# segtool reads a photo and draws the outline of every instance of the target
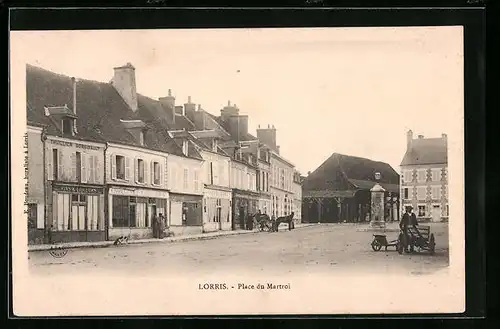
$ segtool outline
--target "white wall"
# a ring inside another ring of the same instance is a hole
[[[77,182],[76,152],[80,152],[82,164],[81,169],[81,182],[95,184],[104,184],[104,178],[103,166],[104,160],[104,145],[102,144],[60,138],[49,136],[46,142],[46,160],[47,176],[49,180],[53,180],[53,149],[57,149],[58,155],[58,180],[68,182]],[[90,150],[88,147],[95,148]]]
[[[169,155],[168,160],[168,180],[169,182],[168,187],[172,193],[203,195],[203,161],[174,155]]]
[[[226,187],[230,187],[230,158],[219,154],[204,151],[200,153],[205,161],[202,166],[203,178],[203,183],[208,184],[212,184],[211,175],[212,173],[213,175],[213,185],[217,185]],[[212,165],[212,169],[213,173],[211,171],[211,163]]]
[[[167,154],[163,154],[159,152],[150,151],[145,149],[131,147],[112,144],[108,148],[106,154],[106,182],[109,184],[125,185],[132,186],[167,189],[168,183],[168,175],[164,174],[167,172]],[[126,165],[125,168],[125,179],[120,179],[116,177],[117,170],[115,167],[116,163],[114,159],[117,155],[124,156]],[[143,183],[137,181],[137,160],[141,158],[144,162],[145,173],[145,178]],[[160,173],[160,179],[159,184],[154,184],[153,178],[154,174],[152,166],[153,161],[159,163]]]

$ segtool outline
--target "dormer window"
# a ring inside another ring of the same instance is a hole
[[[212,142],[212,150],[213,152],[217,152],[217,147],[218,147],[217,143],[217,139],[213,139]]]
[[[62,126],[62,131],[63,135],[72,135],[74,134],[73,125],[73,120],[68,118],[64,118],[63,120],[62,118],[62,123],[61,128]]]
[[[143,131],[141,131],[139,135],[139,141],[141,146],[144,146],[145,140],[145,132]]]
[[[184,140],[182,146],[182,151],[184,155],[187,155],[188,153],[188,141],[186,140]]]

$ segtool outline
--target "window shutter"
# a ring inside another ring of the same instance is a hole
[[[86,183],[87,181],[88,168],[87,163],[87,155],[81,153],[81,181],[82,183]]]
[[[129,157],[125,157],[125,180],[129,181],[131,177],[130,176],[131,174],[130,169],[131,171],[130,164],[130,159]]]
[[[48,170],[47,174],[47,178],[48,180],[52,180],[54,179],[53,174],[53,162],[52,164],[53,158],[52,160],[53,154],[53,150],[52,148],[48,148],[48,156],[46,156],[47,162],[47,170]]]
[[[164,172],[163,170],[164,180],[164,187],[167,188],[168,184],[168,168],[167,163],[165,160]]]
[[[134,170],[135,168],[134,172],[135,182],[137,183],[139,180],[139,173],[138,168],[139,170],[138,165],[139,167],[138,159],[136,158],[134,158]]]
[[[87,168],[88,172],[87,177],[87,182],[90,183],[94,183],[94,170],[95,170],[94,166],[94,162],[93,160],[94,156],[90,155],[89,154],[86,158],[87,162]]]
[[[158,163],[159,177],[159,181],[158,183],[160,186],[163,180],[164,171],[162,166],[161,166],[159,162]]]
[[[116,156],[113,154],[110,155],[111,161],[111,177],[112,179],[116,179]]]
[[[143,161],[144,174],[143,172],[144,176],[144,183],[147,184],[148,184],[149,180],[149,176],[148,176],[149,174],[148,165],[147,161],[143,160],[144,162]]]
[[[213,164],[214,163],[210,162],[210,184],[213,185],[214,183],[214,173]]]
[[[155,178],[154,173],[155,175],[154,170],[154,161],[151,161],[150,164],[150,178],[152,186],[154,183],[155,185],[154,176]]]
[[[76,154],[74,151],[71,155],[71,179],[72,181],[76,181],[77,179],[77,163]]]
[[[58,180],[64,180],[64,177],[63,177],[65,173],[64,167],[63,154],[62,150],[58,150]]]
[[[94,166],[94,182],[96,183],[100,183],[99,169],[99,165],[98,156],[94,156],[93,158]]]

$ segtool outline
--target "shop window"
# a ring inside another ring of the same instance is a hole
[[[120,155],[117,155],[116,158],[116,178],[124,180],[125,178],[125,157]]]
[[[37,227],[37,204],[28,204],[27,215],[28,213],[28,229],[36,229]]]

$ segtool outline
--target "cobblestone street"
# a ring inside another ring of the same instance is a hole
[[[399,255],[392,246],[387,251],[374,252],[370,246],[374,232],[360,230],[368,225],[340,224],[321,224],[288,231],[283,226],[278,233],[258,233],[221,237],[209,240],[115,246],[99,248],[70,249],[63,258],[55,258],[47,251],[30,252],[30,270],[32,274],[48,275],[61,274],[110,274],[114,272],[133,274],[147,273],[164,275],[195,272],[200,275],[222,271],[226,273],[247,273],[254,272],[262,274],[307,273],[324,273],[357,272],[419,275],[432,273],[448,266],[448,225],[440,223],[431,224],[431,230],[436,236],[436,253],[432,256],[425,252],[409,255]],[[396,239],[398,232],[386,232],[388,240]]]

